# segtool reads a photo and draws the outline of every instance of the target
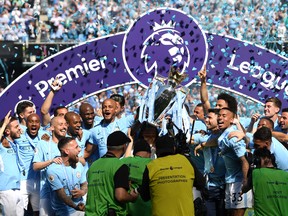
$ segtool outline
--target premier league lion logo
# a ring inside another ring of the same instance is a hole
[[[163,22],[160,26],[157,22],[153,28],[154,32],[144,41],[143,46],[144,46],[141,53],[141,57],[144,61],[145,68],[147,73],[154,72],[158,72],[158,64],[156,60],[157,58],[162,62],[167,62],[167,64],[173,65],[179,67],[182,73],[186,70],[190,61],[190,53],[187,46],[186,46],[184,41],[180,34],[175,28],[172,21],[167,24]],[[168,56],[162,54],[164,53],[168,54]]]
[[[181,73],[188,73],[188,78],[182,82],[185,85],[190,85],[197,74],[206,63],[207,55],[207,45],[205,35],[193,18],[180,11],[173,9],[161,8],[149,12],[136,21],[130,28],[125,35],[122,50],[125,66],[132,77],[143,85],[147,87],[155,75],[167,78],[169,70],[172,65],[180,69]]]

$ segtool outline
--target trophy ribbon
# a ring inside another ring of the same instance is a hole
[[[145,121],[151,122],[153,121],[154,109],[154,105],[155,97],[156,93],[161,86],[163,85],[159,79],[154,78],[150,84],[148,89],[147,89],[145,93],[141,98],[139,111],[139,115],[138,119],[141,123]]]
[[[175,90],[176,86],[186,78],[187,74],[181,74],[177,68],[171,66],[169,73],[168,79],[157,76],[155,77],[146,92],[141,102],[139,113],[139,121],[141,122],[146,121],[154,125],[158,126],[159,122],[170,109],[176,104],[177,115],[179,119],[182,114],[182,107],[185,100],[186,95]],[[164,80],[168,80],[167,84],[165,84]],[[178,122],[183,122],[179,120],[178,120]],[[181,125],[180,123],[177,125]]]
[[[172,108],[172,120],[178,128],[179,129],[180,129],[185,133],[189,130],[190,126],[189,115],[184,105],[186,97],[189,91],[189,89],[185,87],[186,89],[182,88],[177,90],[176,93],[176,101]],[[174,127],[174,131],[176,135],[177,134],[178,130]],[[186,124],[184,124],[182,123],[186,122]]]

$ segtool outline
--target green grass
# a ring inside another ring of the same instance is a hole
[[[245,213],[244,216],[254,216],[254,209],[252,208],[248,208]]]

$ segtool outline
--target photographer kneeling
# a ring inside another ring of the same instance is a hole
[[[252,180],[251,182],[253,186],[254,200],[254,209],[255,215],[268,215],[266,216],[275,215],[288,215],[288,207],[287,203],[288,191],[288,173],[282,170],[276,168],[274,155],[266,148],[259,148],[254,151],[254,161],[253,159],[254,168],[252,172]]]

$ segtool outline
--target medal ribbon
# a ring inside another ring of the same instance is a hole
[[[155,79],[154,79],[152,83],[152,85],[151,89],[148,94],[149,94],[148,103],[148,109],[149,107],[148,116],[148,122],[154,122],[155,118],[154,120],[154,107],[155,97],[157,92],[160,87],[161,85],[162,87],[162,83]],[[146,115],[146,112],[144,112],[144,115]]]
[[[35,150],[36,147],[33,141],[27,132],[26,130],[25,135],[30,145],[35,152]],[[36,139],[37,137],[38,141],[40,141],[40,137],[37,136],[39,136],[39,132],[35,138]]]
[[[72,167],[72,182],[70,182],[70,178],[68,176],[68,174],[67,174],[65,165],[62,163],[62,169],[64,173],[66,179],[67,185],[68,190],[71,196],[72,196],[72,191],[74,188],[76,184],[74,180],[74,170]]]
[[[5,137],[16,154],[17,165],[21,173],[22,171],[24,176],[25,174],[25,165],[20,155],[19,150],[19,146],[15,143],[11,141],[11,140],[6,137]]]

